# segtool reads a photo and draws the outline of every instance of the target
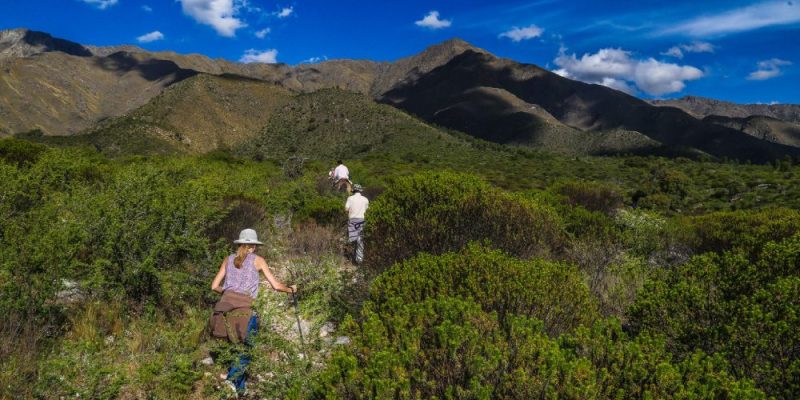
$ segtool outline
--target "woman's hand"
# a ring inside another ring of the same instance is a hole
[[[288,292],[293,294],[297,292],[297,285],[290,285],[289,287],[288,285],[289,290],[290,291]]]

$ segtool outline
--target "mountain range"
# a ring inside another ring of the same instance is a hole
[[[440,140],[457,137],[446,132],[459,131],[485,141],[536,148],[568,154],[699,154],[763,162],[786,156],[800,157],[800,105],[741,105],[696,97],[648,102],[607,87],[570,80],[539,67],[501,58],[456,38],[430,47],[418,54],[391,62],[360,60],[336,60],[293,66],[283,64],[237,63],[196,54],[183,55],[172,52],[150,52],[135,46],[102,47],[83,45],[25,29],[0,31],[0,137],[15,135],[60,143],[90,144],[105,152],[119,154],[143,152],[206,152],[220,148],[241,148],[246,142],[262,157],[283,157],[302,150],[314,156],[343,155],[355,148],[393,150],[387,144]],[[392,135],[406,135],[400,141]]]

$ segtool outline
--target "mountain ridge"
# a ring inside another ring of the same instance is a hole
[[[538,66],[501,58],[457,38],[428,47],[419,53],[390,62],[346,59],[291,66],[284,64],[237,63],[196,54],[185,55],[172,52],[149,52],[134,46],[84,46],[38,32],[17,29],[3,34],[0,68],[6,72],[0,82],[0,136],[39,129],[43,135],[72,135],[91,132],[93,126],[106,119],[126,115],[147,104],[170,86],[196,75],[238,76],[281,87],[295,93],[311,93],[326,89],[340,89],[357,93],[408,112],[426,121],[490,141],[572,153],[592,152],[586,143],[601,143],[608,152],[638,152],[658,146],[695,148],[712,155],[761,162],[788,155],[800,157],[800,149],[789,135],[755,134],[736,124],[701,120],[676,107],[661,107],[607,87],[569,80]],[[223,90],[216,95],[221,99],[231,94]]]

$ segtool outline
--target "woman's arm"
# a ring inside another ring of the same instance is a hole
[[[226,270],[227,258],[223,260],[223,261],[217,274],[212,282],[211,287],[212,291],[219,292],[217,293],[222,293],[223,291],[222,287],[220,286],[226,274]]]
[[[277,280],[271,272],[266,262],[262,257],[258,257],[255,261],[256,268],[262,271],[270,284],[274,290],[288,293],[292,293],[296,292],[296,285],[287,286]]]

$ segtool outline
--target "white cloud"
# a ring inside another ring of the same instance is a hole
[[[660,54],[675,57],[680,59],[684,57],[684,52],[691,53],[713,53],[716,47],[711,43],[699,41],[695,41],[689,44],[682,44],[672,47],[665,52]]]
[[[266,28],[255,32],[254,34],[257,38],[262,39],[264,39],[271,31],[271,29],[270,28]]]
[[[519,42],[523,40],[527,40],[541,36],[545,29],[539,27],[535,25],[531,25],[523,28],[514,27],[510,30],[500,34],[499,37],[506,37],[510,39],[515,42]]]
[[[685,81],[694,80],[703,77],[704,73],[696,67],[661,62],[651,58],[644,60],[632,58],[630,52],[619,49],[608,48],[600,50],[593,54],[584,54],[579,60],[575,54],[568,55],[563,47],[554,61],[559,68],[553,72],[565,77],[591,83],[599,84],[628,93],[635,93],[638,89],[648,94],[657,96],[682,91],[685,87]]]
[[[164,39],[164,35],[159,31],[154,31],[137,37],[137,41],[140,43],[147,43]]]
[[[240,59],[239,61],[245,63],[266,63],[271,64],[277,62],[277,57],[278,51],[275,49],[271,49],[262,51],[253,49],[248,49],[245,53]]]
[[[102,10],[103,10],[114,5],[118,3],[118,0],[79,0],[81,1],[88,4],[92,5]]]
[[[281,9],[282,10],[273,14],[279,18],[285,18],[289,16],[293,13],[293,7],[289,6],[291,7],[285,7]]]
[[[248,26],[245,22],[237,17],[238,12],[243,3],[239,0],[235,4],[234,0],[177,0],[181,2],[184,14],[190,16],[200,23],[211,26],[220,36],[231,37],[235,36],[236,30]]]
[[[747,78],[749,80],[767,80],[779,76],[782,72],[781,67],[792,65],[792,62],[776,58],[773,59],[761,61],[757,63],[758,69],[750,73]]]
[[[637,87],[649,94],[659,96],[665,94],[683,91],[685,87],[685,81],[695,80],[704,76],[704,73],[699,69],[692,66],[682,66],[675,64],[660,62],[652,58],[647,60],[638,62],[635,70],[634,81]]]
[[[687,34],[691,36],[705,36],[722,35],[753,30],[765,27],[791,24],[800,22],[800,5],[785,0],[783,1],[775,1],[761,2],[748,6],[730,10],[719,14],[699,17],[670,27],[663,30],[661,34]]]
[[[147,5],[142,5],[141,8],[143,11],[148,12],[148,13],[153,11],[152,7],[151,7]]]
[[[452,22],[451,20],[443,20],[439,18],[439,11],[430,11],[424,18],[415,22],[416,25],[422,27],[432,29],[439,29],[446,28],[451,26]]]

